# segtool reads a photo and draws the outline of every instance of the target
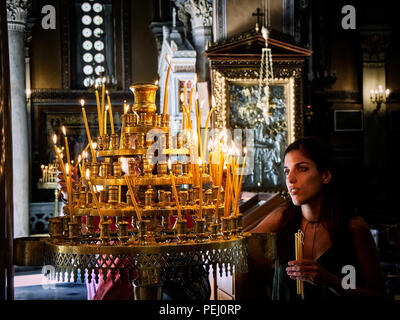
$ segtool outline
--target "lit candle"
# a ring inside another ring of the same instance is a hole
[[[96,96],[96,101],[98,114],[99,124],[99,135],[101,135],[101,129],[102,131],[101,126],[102,123],[101,118],[102,118],[101,115],[101,111],[99,95],[97,87],[98,87],[96,82],[95,86],[96,90],[95,92]]]
[[[62,127],[62,131],[64,135],[65,147],[66,148],[67,162],[69,166],[70,168],[71,166],[70,158],[69,147],[68,142],[66,134],[66,129],[63,125]]]
[[[168,55],[167,54],[166,59],[168,63],[168,68],[165,85],[164,92],[164,99],[163,114],[165,114],[167,113],[168,95],[168,88],[169,76],[171,68],[171,66]]]
[[[101,120],[102,118],[104,113],[104,109],[105,105],[104,107],[105,90],[105,85],[106,79],[104,76],[102,79],[102,86],[101,103]],[[101,135],[104,135],[104,131],[103,132],[102,130]]]
[[[96,160],[96,156],[94,151],[91,138],[88,124],[87,120],[86,113],[84,106],[84,100],[82,99],[81,101],[83,117],[84,117],[84,121],[87,135],[89,142],[90,149],[92,154],[92,162],[97,162]]]
[[[171,169],[171,161],[169,158],[168,163],[168,167],[170,170],[170,176],[172,184],[173,191],[176,204],[178,215],[178,220],[181,221],[182,219],[181,215],[181,211],[179,203],[179,200],[176,188],[175,182],[175,178]]]
[[[82,158],[80,154],[78,157],[78,162],[77,163],[79,167],[81,176],[82,178],[82,167],[80,163]]]
[[[109,105],[106,105],[104,115],[104,135],[107,135],[107,115],[109,107]]]
[[[64,176],[66,176],[66,172],[63,160],[62,161],[62,157],[59,151],[59,150],[56,145],[57,141],[57,137],[54,133],[53,138],[54,148],[60,164],[61,168],[62,171]]]
[[[126,114],[127,113],[127,109],[126,100],[124,100],[124,114]]]
[[[107,94],[107,98],[109,109],[110,120],[111,128],[111,132],[112,134],[116,133],[114,131],[114,124],[113,120],[112,107],[109,94],[108,95],[108,91],[106,92]]]

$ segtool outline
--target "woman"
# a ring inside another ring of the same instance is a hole
[[[336,164],[333,152],[323,141],[316,138],[303,138],[289,145],[284,154],[284,170],[286,177],[286,183],[291,199],[291,204],[280,207],[270,214],[256,227],[249,232],[256,233],[277,232],[277,254],[278,258],[276,263],[272,298],[281,300],[301,299],[296,290],[296,280],[304,280],[304,299],[329,299],[341,296],[359,298],[373,298],[384,297],[386,293],[385,283],[380,266],[375,244],[367,224],[362,218],[355,215],[355,210],[350,207],[340,194]],[[356,289],[343,289],[342,284],[342,278],[348,274],[342,272],[342,268],[347,265],[355,266]],[[295,234],[299,229],[304,233],[303,253],[303,259],[295,261]]]

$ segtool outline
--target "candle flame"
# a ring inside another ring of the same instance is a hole
[[[212,107],[214,108],[216,105],[215,98],[213,94],[212,99]]]
[[[86,100],[82,99],[80,101],[81,106],[84,107],[85,103],[85,101]]]
[[[199,94],[198,96],[198,91],[196,91],[195,99],[198,100]]]
[[[170,58],[168,54],[166,56],[167,63],[170,64]]]
[[[108,111],[109,107],[108,103],[105,108],[106,111]]]
[[[107,89],[106,91],[105,91],[108,96],[109,94],[108,90]]]
[[[168,159],[168,167],[170,171],[172,167],[171,163],[171,159]]]
[[[78,157],[78,163],[80,163],[82,158],[80,154]]]
[[[69,166],[68,162],[65,166],[67,176],[68,176],[70,175],[70,171],[69,168],[70,170]]]
[[[199,166],[202,166],[202,161],[201,157],[199,157],[198,162]]]
[[[89,180],[90,180],[90,173],[89,169],[86,169],[86,179]]]
[[[184,100],[184,95],[185,94],[181,93],[180,98],[180,99],[183,104]]]
[[[63,125],[62,128],[61,128],[64,135],[65,137],[66,133],[66,129]]]
[[[103,77],[102,79],[102,83],[105,84],[106,80],[106,77]]]
[[[53,143],[56,144],[57,142],[57,137],[55,133],[53,136]]]
[[[159,81],[157,80],[153,83],[156,85],[158,85]]]
[[[211,150],[213,147],[213,141],[211,137],[210,137],[208,145],[209,150]]]
[[[247,155],[247,150],[248,152],[247,147],[244,147],[243,151],[245,155],[246,153]]]

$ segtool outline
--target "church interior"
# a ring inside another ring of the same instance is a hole
[[[249,231],[290,198],[285,181],[284,152],[289,144],[304,137],[318,137],[330,145],[339,163],[345,181],[343,191],[357,207],[357,212],[367,223],[376,245],[389,300],[400,300],[400,228],[396,158],[400,153],[396,138],[400,138],[400,43],[400,25],[394,1],[350,0],[319,1],[310,0],[8,0],[0,2],[0,101],[1,151],[0,174],[1,300],[72,299],[90,299],[90,286],[84,276],[94,276],[119,273],[134,259],[140,262],[147,249],[151,256],[162,256],[165,263],[176,254],[191,265],[203,268],[211,300],[270,299],[276,247],[274,234],[253,234]],[[184,299],[178,293],[184,284],[171,281],[162,293],[135,277],[134,296],[122,288],[114,299]],[[102,260],[96,260],[99,266],[63,257],[69,252],[83,255],[104,247],[113,262],[107,268]],[[72,281],[57,280],[54,289],[40,296],[45,265],[61,273],[68,271]],[[179,272],[154,266],[133,271],[149,280]],[[217,135],[226,132],[237,149],[224,156]],[[99,229],[82,236],[80,227],[90,230],[89,221],[100,217]],[[148,155],[154,142],[165,143],[168,150]],[[150,126],[167,135],[167,139],[148,137]],[[118,227],[106,225],[102,212]],[[153,161],[161,155],[171,162]],[[124,266],[114,260],[121,253]],[[195,147],[185,148],[188,138]],[[220,250],[220,255],[212,256],[212,250]],[[112,245],[104,242],[119,237]]]

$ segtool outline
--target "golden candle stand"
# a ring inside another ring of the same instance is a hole
[[[168,169],[166,161],[154,164],[153,137],[148,138],[149,130],[158,129],[165,137],[160,138],[163,144],[160,153],[170,160],[174,154],[190,158],[192,148],[178,139],[176,146],[170,146],[169,114],[156,114],[155,96],[158,86],[151,84],[138,84],[131,87],[136,99],[131,111],[122,116],[121,137],[114,133],[110,136],[105,135],[97,137],[96,160],[83,165],[90,174],[81,173],[79,190],[73,190],[72,205],[64,208],[66,216],[51,218],[49,222],[49,238],[43,239],[45,264],[54,266],[55,272],[49,276],[60,280],[77,281],[78,271],[82,280],[97,281],[101,278],[115,281],[118,273],[122,281],[126,277],[135,284],[135,299],[161,299],[162,283],[168,279],[180,279],[181,275],[190,273],[192,267],[204,266],[208,272],[211,266],[216,273],[217,266],[221,273],[247,272],[247,236],[242,234],[242,215],[237,213],[222,219],[224,212],[224,192],[220,193],[219,207],[216,211],[218,188],[212,185],[207,165],[202,165],[200,184],[193,185],[196,164],[176,162]],[[129,158],[129,172],[122,173],[120,158]],[[178,190],[179,208],[171,189],[173,177]],[[100,232],[95,232],[94,219],[97,215],[101,217]],[[125,175],[131,178],[136,195],[131,195]],[[116,217],[117,231],[110,231],[110,217]],[[188,230],[186,223],[187,216],[192,218],[194,226]],[[103,186],[102,190],[91,192],[88,183],[94,186]],[[170,228],[171,216],[177,216],[174,226]],[[199,203],[200,186],[203,193],[203,204]],[[211,185],[208,191],[203,189],[203,184]],[[84,226],[82,216],[87,217]],[[127,199],[120,199],[122,194]]]

